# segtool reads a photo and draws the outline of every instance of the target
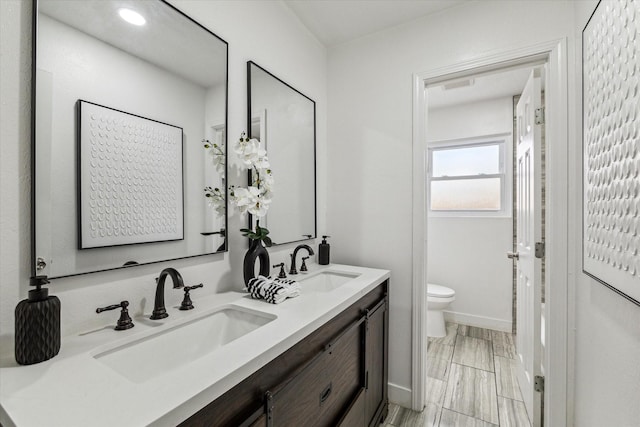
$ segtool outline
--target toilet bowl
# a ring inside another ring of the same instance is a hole
[[[451,302],[455,301],[455,291],[447,287],[435,284],[427,283],[427,337],[442,337],[446,336],[446,331],[443,310],[447,308]]]

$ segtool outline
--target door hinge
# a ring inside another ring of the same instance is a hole
[[[536,242],[535,245],[535,257],[541,259],[545,257],[545,243],[543,242]]]
[[[545,123],[545,109],[546,108],[542,107],[535,110],[535,124],[539,125]]]
[[[545,380],[546,379],[542,376],[535,376],[534,381],[534,390],[537,392],[544,392]]]

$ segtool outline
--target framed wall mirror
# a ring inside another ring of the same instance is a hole
[[[275,189],[273,198],[266,216],[260,219],[260,225],[269,229],[274,244],[283,244],[317,237],[316,200],[316,162],[315,147],[316,133],[315,102],[308,97],[250,60],[247,64],[248,86],[248,122],[249,136],[260,140],[267,153],[275,181]]]
[[[226,167],[228,43],[166,2],[159,0],[34,0],[33,125],[33,273],[55,278],[227,251]]]

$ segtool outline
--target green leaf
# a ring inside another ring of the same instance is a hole
[[[271,247],[273,243],[272,242],[271,238],[267,237],[265,237],[262,239],[265,244],[267,247]]]

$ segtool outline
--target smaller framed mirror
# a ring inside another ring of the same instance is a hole
[[[317,236],[316,191],[316,132],[315,101],[302,93],[250,60],[247,64],[248,84],[248,122],[249,136],[260,140],[267,153],[275,181],[275,189],[273,198],[266,216],[260,219],[260,225],[269,229],[274,244],[281,244],[314,238]]]

